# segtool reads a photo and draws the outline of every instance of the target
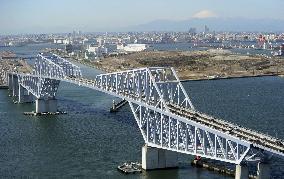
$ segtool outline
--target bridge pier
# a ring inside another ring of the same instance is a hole
[[[236,165],[236,168],[235,179],[248,179],[249,177],[249,173],[248,168],[246,164],[242,163],[243,164]]]
[[[54,113],[57,112],[57,99],[47,99],[49,100],[41,99],[36,99],[36,113],[45,113],[50,112]]]
[[[268,162],[264,162],[262,161],[258,163],[257,179],[269,179],[270,177],[270,164]]]
[[[7,81],[8,89],[11,90],[12,88],[12,76],[13,75],[9,74],[7,76]]]
[[[177,152],[170,151],[147,146],[148,145],[144,145],[142,148],[142,168],[145,170],[161,169],[168,168],[173,168],[178,167],[178,161]]]
[[[8,79],[7,80],[8,86],[8,90],[11,92],[13,92],[14,79],[14,75],[10,74],[8,74]]]
[[[33,96],[28,90],[23,87],[24,86],[19,85],[18,98],[18,103],[29,103],[33,102]]]
[[[18,95],[19,91],[18,93],[19,88],[18,77],[16,75],[12,75],[12,81],[11,85],[12,91],[12,95],[13,97],[17,97],[19,94]]]

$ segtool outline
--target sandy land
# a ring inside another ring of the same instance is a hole
[[[199,79],[222,78],[233,77],[252,76],[272,74],[284,74],[284,59],[276,58],[269,58],[261,56],[253,56],[234,54],[226,50],[209,50],[207,51],[179,52],[173,51],[162,51],[142,52],[119,56],[105,58],[99,61],[85,61],[83,62],[108,72],[120,71],[130,69],[142,67],[174,67],[182,80]]]

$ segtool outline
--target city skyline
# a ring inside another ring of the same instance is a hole
[[[81,30],[87,32],[110,31],[120,31],[127,30],[139,25],[148,23],[159,20],[182,21],[193,19],[219,18],[222,19],[239,18],[244,19],[269,19],[284,20],[284,14],[281,12],[284,2],[280,0],[262,1],[252,0],[248,1],[242,0],[238,1],[216,0],[205,0],[201,1],[187,0],[181,0],[177,1],[169,0],[157,0],[153,2],[149,0],[141,1],[122,0],[118,2],[113,0],[99,1],[81,0],[83,1],[70,0],[52,1],[43,1],[29,0],[25,1],[15,0],[11,1],[5,0],[0,0],[0,23],[1,25],[0,34],[40,33],[68,32],[74,30]]]

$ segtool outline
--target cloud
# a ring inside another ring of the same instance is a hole
[[[203,10],[201,11],[200,11],[193,15],[194,18],[204,18],[217,17],[217,14],[211,11],[207,10]]]

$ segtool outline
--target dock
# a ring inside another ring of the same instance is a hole
[[[229,169],[222,166],[215,165],[211,163],[207,163],[206,161],[194,159],[191,163],[191,165],[199,168],[203,168],[208,170],[211,171],[217,172],[221,174],[229,176],[233,176],[234,178],[235,174],[235,170]],[[249,175],[249,179],[256,179],[257,177],[253,175]]]
[[[34,116],[49,115],[54,115],[67,114],[67,112],[60,111],[56,112],[49,112],[37,113],[33,111],[31,112],[25,112],[22,114],[27,115]]]

